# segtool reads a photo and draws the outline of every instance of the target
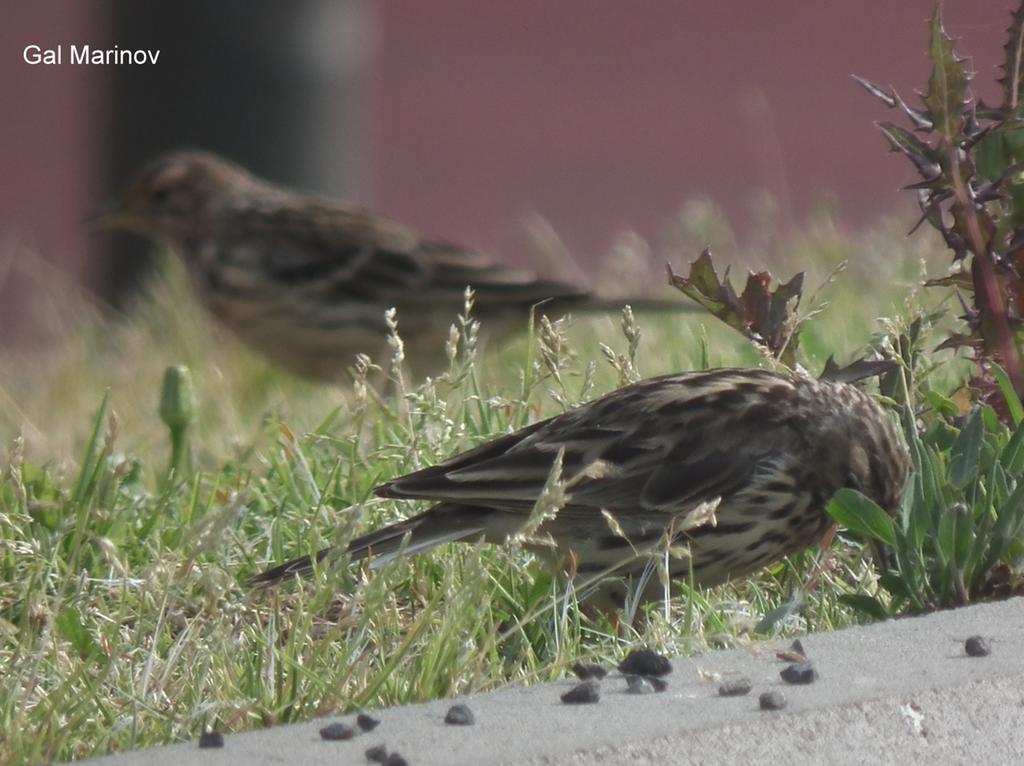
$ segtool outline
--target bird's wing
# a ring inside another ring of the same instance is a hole
[[[482,254],[439,241],[422,241],[419,246],[419,254],[430,263],[430,287],[446,293],[456,292],[461,298],[466,287],[471,286],[475,293],[475,305],[481,308],[509,306],[528,307],[546,300],[557,299],[560,303],[582,301],[591,294],[584,288],[564,282],[540,278],[531,271],[505,266]]]
[[[758,466],[772,455],[786,435],[786,397],[760,396],[756,390],[736,391],[736,381],[750,382],[746,370],[738,378],[731,370],[670,376],[635,384],[572,411],[488,443],[434,466],[388,482],[377,489],[378,496],[397,498],[418,498],[529,513],[547,482],[557,456],[562,453],[562,477],[570,497],[561,514],[592,513],[601,508],[613,514],[679,514],[704,501],[729,495],[748,485]],[[763,379],[765,386],[787,388],[790,384],[776,375]]]
[[[243,211],[235,216],[233,239],[250,238],[262,246],[249,249],[264,259],[263,266],[276,283],[297,290],[309,290],[340,300],[359,300],[389,305],[434,304],[438,302],[460,306],[467,286],[475,288],[477,305],[530,305],[549,298],[586,298],[588,291],[566,283],[538,279],[532,272],[507,267],[480,253],[442,242],[425,240],[414,231],[390,218],[325,199],[306,198],[302,206],[279,204]],[[244,246],[235,252],[246,253]]]

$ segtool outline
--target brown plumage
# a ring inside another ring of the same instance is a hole
[[[572,307],[617,308],[630,301],[594,301],[587,290],[569,283],[541,279],[528,271],[509,268],[481,254],[423,236],[395,220],[332,199],[288,190],[257,178],[243,168],[208,152],[182,151],[160,157],[141,170],[122,197],[116,211],[105,219],[109,227],[124,228],[168,243],[184,261],[198,295],[210,311],[244,341],[276,363],[303,377],[328,380],[341,378],[359,351],[379,359],[387,357],[385,310],[397,307],[399,328],[411,360],[430,359],[426,369],[440,367],[449,327],[463,306],[466,286],[475,289],[475,315],[490,335],[525,329],[529,308],[545,300],[545,312],[564,311]]]
[[[692,576],[705,587],[747,574],[818,541],[831,524],[824,508],[838,488],[855,487],[892,514],[900,504],[909,468],[908,452],[893,419],[867,395],[849,384],[792,377],[761,370],[721,369],[659,377],[630,385],[566,413],[506,435],[433,466],[387,482],[375,490],[381,498],[429,500],[437,503],[424,513],[351,541],[346,551],[354,560],[370,556],[379,564],[401,551],[414,554],[454,540],[502,543],[526,524],[560,453],[569,497],[554,518],[544,521],[535,534],[550,536],[558,547],[549,551],[555,560],[572,561],[581,577],[615,568],[618,575],[637,576],[650,559],[642,554],[665,544],[689,545],[690,556],[669,559],[673,578]],[[251,582],[267,585],[313,570],[311,557],[304,557],[257,575]],[[714,520],[687,529],[687,515],[698,509],[714,509]],[[332,550],[324,549],[312,558],[322,561]],[[653,586],[643,595],[654,597],[659,589]]]

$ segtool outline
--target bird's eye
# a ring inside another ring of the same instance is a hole
[[[161,205],[167,202],[170,196],[170,190],[165,187],[157,187],[152,193],[151,198],[152,202],[158,205]]]
[[[862,484],[858,476],[854,473],[850,472],[847,477],[845,487],[859,491],[862,491]]]

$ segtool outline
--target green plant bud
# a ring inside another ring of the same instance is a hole
[[[184,366],[174,366],[166,368],[163,380],[159,410],[159,414],[163,422],[172,430],[187,428],[194,420],[196,407],[194,390],[192,384],[189,369]]]

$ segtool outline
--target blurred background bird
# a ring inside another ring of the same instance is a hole
[[[825,508],[834,493],[845,486],[862,492],[891,514],[901,502],[909,470],[909,453],[893,418],[866,394],[848,383],[793,377],[763,370],[720,369],[659,377],[633,384],[565,413],[501,437],[433,466],[384,483],[375,490],[380,498],[428,500],[437,503],[426,512],[351,541],[344,551],[353,559],[371,558],[373,568],[403,553],[419,553],[451,541],[503,543],[537,520],[529,539],[550,539],[536,548],[584,579],[613,576],[642,583],[641,596],[648,601],[663,593],[659,578],[642,575],[655,562],[667,562],[671,579],[690,578],[703,588],[745,575],[818,541],[832,524]],[[251,584],[270,585],[297,575],[307,575],[333,551],[329,548],[273,568],[250,579]],[[536,507],[558,461],[563,500],[552,513],[535,520]],[[622,590],[609,580],[599,592],[621,607]]]
[[[325,381],[341,379],[359,352],[378,359],[387,353],[385,311],[395,307],[407,358],[415,372],[439,368],[451,324],[464,307],[466,287],[475,291],[474,312],[488,338],[525,330],[532,306],[553,315],[572,310],[618,310],[628,303],[637,308],[687,310],[680,302],[642,299],[600,300],[579,284],[541,278],[529,271],[507,267],[482,254],[428,238],[388,217],[328,198],[286,189],[257,178],[240,166],[211,153],[180,150],[157,158],[140,171],[120,199],[116,209],[100,221],[108,227],[126,229],[166,243],[182,258],[201,301],[224,325],[273,362],[302,377]]]

